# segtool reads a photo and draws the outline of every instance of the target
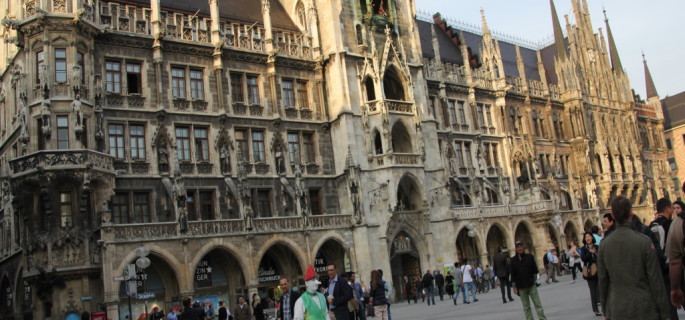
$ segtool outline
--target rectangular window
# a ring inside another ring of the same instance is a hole
[[[185,79],[185,70],[180,68],[172,68],[172,94],[174,98],[186,98]]]
[[[44,52],[42,51],[40,51],[36,53],[36,83],[39,84],[40,84],[40,75],[42,67],[45,63],[44,58]]]
[[[466,124],[465,114],[464,107],[464,103],[460,101],[457,102],[458,114],[458,120],[460,124]]]
[[[76,56],[77,64],[78,65],[80,66],[80,73],[81,83],[84,84],[85,84],[85,61],[84,54],[81,52],[77,52]]]
[[[118,224],[125,224],[130,223],[129,212],[128,195],[124,193],[116,193],[112,198],[110,208],[111,206],[112,218],[113,223]]]
[[[191,97],[195,99],[204,100],[204,93],[203,72],[200,70],[190,70],[190,81]]]
[[[259,92],[258,77],[253,75],[248,75],[247,78],[247,88],[249,104],[256,104],[256,105],[260,104]]]
[[[235,136],[237,148],[237,156],[240,161],[245,162],[249,162],[250,155],[249,154],[249,145],[247,139],[247,135],[245,130],[235,130]]]
[[[190,161],[190,146],[189,127],[176,127],[175,132],[176,132],[177,148],[177,159],[184,161]]]
[[[299,134],[297,133],[288,133],[287,137],[288,141],[288,149],[290,162],[294,164],[296,163],[300,163],[300,147]]]
[[[493,144],[491,145],[492,155],[492,162],[494,167],[499,167],[498,150],[498,146],[497,144]]]
[[[481,104],[477,104],[476,107],[476,112],[478,121],[478,125],[479,127],[483,126],[487,126],[486,125],[484,118],[484,114],[483,105]]]
[[[114,93],[121,93],[121,65],[119,62],[111,61],[106,61],[105,67],[106,69],[106,91]]]
[[[282,80],[282,86],[283,102],[285,107],[296,107],[294,93],[293,81],[291,80]]]
[[[492,126],[492,121],[491,106],[489,105],[484,105],[484,118],[485,120],[484,125],[488,126]]]
[[[203,220],[215,220],[214,207],[214,197],[212,191],[199,191],[199,200],[200,218]]]
[[[110,155],[118,159],[125,159],[124,148],[125,150],[124,141],[124,126],[120,124],[110,124],[108,129],[109,139],[109,145]]]
[[[672,142],[670,138],[666,138],[668,139],[665,139],[667,148],[669,149],[667,150],[673,150],[672,143]]]
[[[321,215],[322,213],[322,206],[320,194],[320,190],[309,190],[309,195],[310,211],[311,215]]]
[[[127,63],[126,65],[127,91],[128,94],[142,94],[142,86],[141,69],[141,65],[138,63]]]
[[[455,101],[451,100],[448,100],[448,108],[449,120],[451,124],[457,123],[457,117],[455,107]]]
[[[297,84],[297,102],[300,109],[309,109],[307,86],[307,83],[302,81],[298,81]]]
[[[137,192],[133,194],[133,208],[135,223],[147,223],[151,222],[150,214],[149,193],[145,192]]]
[[[231,80],[232,96],[233,102],[244,102],[243,93],[242,74],[239,74],[231,73]]]
[[[55,50],[55,57],[54,61],[55,65],[55,82],[67,82],[67,63],[66,48],[59,48]]]
[[[674,158],[669,158],[668,161],[669,165],[671,170],[674,171],[678,169],[677,164]]]
[[[196,161],[209,161],[209,156],[208,133],[208,128],[194,128],[194,134],[196,153]]]
[[[468,167],[473,167],[471,152],[471,143],[469,142],[464,142],[464,151],[466,163]]]
[[[492,163],[490,157],[490,144],[488,143],[484,143],[483,146],[483,153],[481,156],[485,159],[487,167],[492,167]]]
[[[254,162],[265,162],[265,152],[264,133],[261,131],[252,131],[252,150],[254,157]]]
[[[69,149],[69,125],[68,116],[57,116],[57,137],[58,149]]]
[[[131,160],[143,160],[146,158],[145,149],[145,125],[130,125],[129,128],[130,148],[131,152]]]
[[[270,202],[270,190],[256,190],[256,194],[254,197],[253,209],[256,217],[264,218],[265,217],[271,217],[272,215],[271,207]]]
[[[313,133],[303,133],[303,145],[305,161],[307,163],[313,163],[317,160],[315,159],[316,155],[315,151]]]
[[[455,146],[455,155],[457,163],[459,167],[464,167],[464,162],[462,150],[462,142],[456,142],[454,146]]]
[[[60,192],[60,206],[61,228],[69,228],[73,226],[72,205],[72,196],[70,192]]]

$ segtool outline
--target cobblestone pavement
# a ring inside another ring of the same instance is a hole
[[[477,296],[479,301],[465,305],[460,294],[456,307],[446,294],[443,302],[436,296],[436,305],[428,306],[419,299],[418,305],[412,302],[409,306],[406,301],[396,303],[392,305],[391,310],[392,320],[404,320],[427,319],[435,320],[460,319],[482,319],[515,320],[525,319],[521,302],[518,296],[513,295],[515,301],[502,304],[500,289],[496,288],[490,292]],[[538,289],[543,307],[548,319],[578,320],[605,319],[597,316],[592,312],[589,291],[586,281],[579,277],[575,283],[571,283],[571,276],[558,277],[559,282],[550,284],[543,283]],[[681,309],[679,313],[681,319],[685,319],[685,313]]]

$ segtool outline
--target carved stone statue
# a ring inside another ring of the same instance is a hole
[[[81,91],[82,75],[82,71],[80,66],[76,64],[73,68],[72,75],[72,82],[71,84],[74,91],[77,97],[78,100],[78,95],[79,95]]]
[[[230,159],[230,155],[228,149],[226,145],[222,145],[220,149],[220,158],[221,172],[225,174],[229,174],[231,172]]]
[[[81,107],[82,104],[80,100],[80,94],[78,93],[77,92],[76,96],[71,105],[73,111],[75,115],[75,130],[78,134],[79,133],[83,130],[83,115]]]
[[[280,150],[279,148],[275,153],[276,167],[276,173],[280,175],[285,174],[285,170],[283,154]]]
[[[40,88],[42,89],[43,93],[43,98],[45,99],[49,99],[48,75],[47,64],[45,64],[45,63],[41,65],[39,72],[39,78]]]
[[[253,230],[254,226],[254,220],[253,222],[254,217],[254,213],[251,207],[250,206],[246,206],[244,207],[245,215],[245,222],[246,230],[250,231]]]
[[[41,127],[42,132],[45,137],[50,137],[51,133],[51,116],[50,105],[49,100],[43,100],[41,103],[41,114],[40,112],[42,123],[42,129]]]
[[[596,208],[597,206],[597,202],[596,185],[594,181],[595,180],[590,180],[587,185],[586,188],[587,195],[590,208]]]
[[[157,147],[157,154],[158,168],[159,172],[168,172],[169,170],[169,162],[167,146],[166,142],[162,139],[161,139]]]
[[[174,196],[176,199],[178,208],[179,207],[185,207],[187,198],[186,190],[182,177],[181,177],[179,172],[175,172],[174,187]]]
[[[97,104],[95,105],[94,111],[96,119],[96,138],[100,139],[104,137],[104,111],[101,105]]]
[[[305,196],[306,192],[303,181],[302,176],[302,172],[301,167],[303,166],[299,164],[295,166],[295,182],[296,196],[299,198]]]
[[[17,119],[21,128],[20,131],[20,138],[23,141],[27,141],[29,137],[28,132],[28,124],[29,110],[27,106],[25,101],[26,97],[24,93],[20,93],[19,100],[19,111],[18,109]]]

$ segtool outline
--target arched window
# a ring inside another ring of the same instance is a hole
[[[383,81],[383,87],[386,99],[404,101],[405,97],[404,88],[399,76],[393,68],[389,68],[391,69],[386,70]]]
[[[374,83],[371,77],[367,77],[364,82],[364,86],[366,91],[367,101],[372,101],[376,100],[375,89]]]
[[[383,153],[383,149],[382,142],[381,134],[376,129],[374,137],[374,151],[376,155],[379,155]]]
[[[305,7],[302,1],[298,1],[297,5],[296,6],[296,13],[298,20],[299,24],[301,25],[304,30],[307,30],[306,15]]]
[[[399,153],[413,153],[411,137],[403,123],[399,121],[392,127],[392,147],[394,152]]]
[[[485,203],[491,205],[499,204],[499,199],[498,194],[495,190],[486,187],[485,190]]]

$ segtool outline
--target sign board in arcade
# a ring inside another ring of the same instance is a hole
[[[32,305],[32,288],[28,281],[23,281],[24,292],[23,293],[23,305],[24,307],[28,307]]]
[[[210,257],[206,257],[201,260],[196,268],[195,275],[195,281],[197,287],[212,287],[212,268],[210,265]]]
[[[318,252],[316,256],[315,261],[314,267],[316,272],[319,273],[327,272],[326,271],[327,264],[326,260],[323,255],[319,252]]]

